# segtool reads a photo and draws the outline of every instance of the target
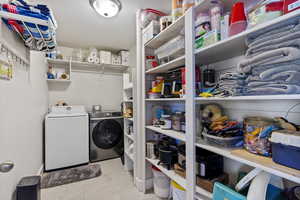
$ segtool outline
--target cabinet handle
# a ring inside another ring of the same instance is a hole
[[[10,161],[7,161],[0,164],[0,172],[3,173],[7,173],[11,171],[14,167],[14,163]]]

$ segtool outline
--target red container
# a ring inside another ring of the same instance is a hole
[[[229,34],[229,36],[232,36],[237,34],[245,30],[246,30],[247,26],[247,20],[245,12],[244,4],[243,2],[239,2],[235,4],[234,4],[232,8],[230,23]]]
[[[242,2],[238,2],[234,4],[232,8],[231,17],[231,24],[238,22],[245,21],[247,20],[245,12],[244,3]]]
[[[286,14],[290,12],[294,11],[300,8],[300,0],[284,0],[284,14]]]

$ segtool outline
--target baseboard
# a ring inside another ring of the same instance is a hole
[[[38,176],[41,176],[43,174],[44,170],[44,164],[42,164],[37,173]]]
[[[137,178],[136,177],[135,181],[137,189],[141,192],[145,193],[149,190],[153,188],[153,178],[151,178],[144,180]]]

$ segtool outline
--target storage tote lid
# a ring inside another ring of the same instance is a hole
[[[286,145],[297,147],[299,147],[300,149],[300,132],[284,130],[281,130],[273,132],[271,137],[270,141],[274,143],[280,143]]]

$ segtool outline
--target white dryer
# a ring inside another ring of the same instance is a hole
[[[62,106],[56,107],[56,106],[51,108],[51,112],[46,116],[45,123],[45,169],[46,171],[69,167],[89,163],[89,118],[88,114],[83,106]]]

